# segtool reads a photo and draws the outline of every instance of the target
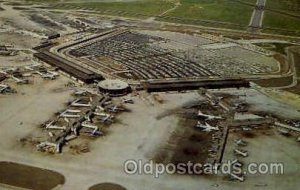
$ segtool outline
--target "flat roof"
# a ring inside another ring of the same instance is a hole
[[[114,90],[120,90],[125,89],[129,87],[128,83],[125,82],[120,80],[114,79],[109,79],[101,81],[98,83],[98,87],[103,88],[101,89]]]

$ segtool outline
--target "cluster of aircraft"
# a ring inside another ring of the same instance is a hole
[[[92,102],[94,101],[93,100],[90,96],[89,102],[83,102],[81,98],[78,98],[71,102],[69,108],[59,113],[58,117],[64,119],[68,124],[70,119],[78,119],[82,117],[82,115],[84,115],[85,121],[81,122],[80,124],[82,128],[86,128],[94,130],[91,133],[92,136],[101,135],[102,133],[97,126],[92,124],[93,122],[91,118],[94,117],[98,120],[103,123],[112,123],[115,116],[109,113],[116,113],[122,111],[126,110],[125,109],[115,105],[111,105],[109,106],[103,107],[100,105],[95,106],[91,111],[84,112],[80,109],[75,109],[78,108],[90,108],[93,106]],[[67,126],[60,126],[56,125],[56,121],[50,121],[49,123],[45,125],[46,130],[47,129],[58,130],[66,130]]]
[[[58,113],[58,118],[43,125],[44,128],[52,130],[58,130],[63,132],[56,135],[49,131],[49,136],[56,138],[55,143],[49,142],[48,141],[40,143],[37,147],[40,150],[47,150],[48,146],[54,149],[58,152],[60,152],[63,144],[69,141],[78,137],[79,131],[82,133],[86,133],[92,136],[100,136],[104,133],[94,123],[95,120],[99,121],[103,123],[112,123],[115,116],[111,114],[126,110],[119,106],[113,105],[107,97],[99,100],[100,104],[99,105],[92,103],[94,102],[92,97],[87,101],[80,97],[69,103],[69,107],[65,110]],[[76,91],[76,96],[86,95],[90,92],[84,91]],[[60,119],[63,119],[65,124],[64,126],[59,124]],[[71,124],[70,120],[74,121]]]
[[[200,129],[203,131],[207,132],[218,131],[220,130],[218,126],[213,126],[208,123],[208,121],[219,120],[223,120],[224,118],[220,116],[205,114],[200,110],[199,110],[197,115],[200,120],[201,118],[201,121],[198,121],[195,127]],[[231,180],[237,180],[242,182],[245,180],[245,176],[241,173],[239,173],[235,171],[233,171],[228,174]],[[234,149],[234,154],[238,156],[245,157],[249,156],[248,155],[248,152],[237,148],[238,149]],[[247,142],[246,142],[241,139],[238,139],[234,141],[236,145],[242,147],[247,146]],[[231,162],[232,167],[234,165],[240,167],[243,165],[237,159]],[[210,152],[214,152],[216,150],[212,149],[211,148]]]
[[[200,119],[205,121],[204,125],[201,121],[198,121],[196,126],[194,127],[201,129],[202,129],[202,131],[208,132],[215,131],[219,131],[219,127],[217,126],[212,126],[208,123],[207,122],[207,121],[214,120],[220,120],[224,119],[223,117],[219,116],[217,116],[205,114],[199,110],[197,115],[199,119]]]
[[[237,180],[243,182],[245,179],[245,177],[243,173],[240,172],[242,171],[237,172],[233,171],[234,172],[229,173],[229,176],[231,180]],[[248,151],[237,148],[233,151],[236,156],[243,157],[248,157],[249,154]],[[234,140],[234,142],[237,146],[242,147],[243,147],[247,146],[247,142],[242,140],[243,139],[238,139]],[[240,168],[242,165],[242,163],[237,160],[239,159],[235,159],[232,163],[232,165],[238,166]]]
[[[59,75],[58,73],[53,71],[49,71],[45,69],[41,70],[39,70],[40,65],[39,64],[35,64],[33,65],[25,66],[23,71],[20,72],[20,68],[14,68],[16,67],[9,68],[3,69],[5,70],[0,70],[0,74],[1,73],[7,76],[8,76],[12,79],[18,84],[29,84],[29,81],[27,77],[33,76],[31,75],[33,74],[37,74],[41,76],[42,78],[47,79],[53,80],[57,78]]]

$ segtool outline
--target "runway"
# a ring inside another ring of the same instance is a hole
[[[257,0],[257,2],[254,9],[249,25],[249,27],[257,29],[262,28],[263,19],[264,15],[265,6],[266,4],[266,0]]]

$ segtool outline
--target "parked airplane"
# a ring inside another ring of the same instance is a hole
[[[202,124],[202,123],[198,121],[197,125],[194,127],[199,128],[201,128],[203,132],[204,131],[208,132],[213,131],[217,131],[220,129],[218,127],[214,127],[205,122],[205,124]]]
[[[74,93],[75,96],[86,96],[88,93],[88,91],[86,90],[76,90]]]
[[[248,157],[248,151],[238,150],[240,149],[234,149],[234,153],[237,155],[243,156],[244,157]]]
[[[125,111],[125,109],[120,107],[116,105],[112,107],[108,107],[107,109],[110,113],[111,112],[115,113],[121,111]]]
[[[93,105],[89,102],[90,103],[78,103],[82,100],[79,98],[75,100],[71,103],[71,106],[76,107],[90,107]]]
[[[59,73],[52,71],[47,71],[47,74],[55,77],[56,79],[59,75]]]
[[[93,125],[87,121],[83,121],[85,122],[78,122],[74,128],[72,128],[73,133],[74,131],[75,136],[78,136],[78,132],[80,132],[75,128],[79,126],[80,127],[88,128],[94,130],[91,133],[92,136],[96,136],[103,135],[103,134],[99,129],[97,126]],[[65,119],[68,124],[69,122],[69,121],[66,117]]]
[[[34,71],[35,66],[36,67],[39,67],[41,65],[39,64],[32,64],[34,65],[25,66],[24,68],[30,71]]]
[[[61,113],[59,117],[66,118],[78,118],[80,117],[79,113],[81,113],[81,110],[72,110],[69,109],[65,110],[65,111]]]
[[[111,116],[107,115],[107,116],[101,118],[101,121],[104,123],[108,123],[106,122],[112,123],[113,122],[113,118],[115,117]]]
[[[99,105],[98,104],[96,111],[100,111],[98,110],[102,111],[105,111],[105,108]]]
[[[99,129],[97,126],[90,124],[86,122],[83,122],[82,124],[81,122],[81,126],[87,128],[93,129],[92,133],[91,134],[92,136],[96,136],[103,135],[103,134]]]
[[[202,113],[200,109],[198,112],[198,115],[199,117],[204,119],[205,120],[212,120],[217,119],[219,120],[224,119],[220,116],[215,116]]]
[[[40,71],[36,71],[36,73],[40,75],[42,78],[47,79],[53,80],[57,78],[58,74],[57,73],[48,71],[48,73],[41,73]]]
[[[113,122],[113,118],[115,117],[109,114],[103,113],[94,112],[95,115],[100,117],[98,117],[101,121],[102,122],[104,123],[109,122]]]
[[[30,82],[26,79],[21,79],[14,76],[11,76],[11,78],[15,80],[17,84],[27,84]]]
[[[52,121],[47,124],[46,125],[46,129],[59,130],[66,130],[66,127],[64,126],[60,127],[62,126],[59,126],[55,125],[55,121]]]

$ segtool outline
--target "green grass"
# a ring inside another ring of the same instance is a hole
[[[298,19],[294,17],[289,16],[269,11],[266,11],[263,23],[263,26],[266,27],[277,28],[283,30],[282,33],[284,33],[284,30],[288,30],[299,31],[300,33],[300,18]],[[278,32],[280,32],[279,30]]]
[[[107,14],[114,15],[118,15],[122,16],[126,15],[130,16],[131,15],[135,17],[147,16],[154,16],[158,15],[174,6],[174,4],[163,0],[147,0],[143,1],[119,2],[75,2],[62,3],[56,4],[54,8],[61,9],[82,9],[101,12],[106,11]],[[55,1],[57,0],[53,0],[51,1]]]
[[[167,15],[170,16],[179,17],[193,19],[198,19],[213,20],[217,21],[235,23],[235,24],[248,25],[253,9],[251,6],[244,5],[230,0],[182,0],[182,5],[177,9],[169,14]]]
[[[178,8],[168,13],[162,17],[159,17],[158,20],[170,22],[216,27],[245,30],[248,25],[255,5],[257,0],[180,0],[181,4]],[[162,0],[144,0],[125,2],[127,1],[111,2],[94,2],[75,0],[67,0],[63,1],[59,0],[30,0],[37,2],[47,2],[56,6],[53,8],[60,9],[82,9],[94,11],[97,13],[118,16],[141,18],[145,18],[157,16],[174,6],[173,3]],[[300,31],[300,18],[298,18],[273,11],[272,10],[286,11],[290,14],[300,14],[300,0],[267,0],[267,8],[273,9],[265,11],[265,18],[263,22],[263,26],[266,27],[265,32],[272,32],[284,34],[285,30],[275,30],[278,28],[293,31]],[[272,30],[267,28],[276,28]]]
[[[300,0],[268,0],[266,6],[266,8],[271,9],[279,10],[281,11],[288,12],[288,13],[300,15]]]

